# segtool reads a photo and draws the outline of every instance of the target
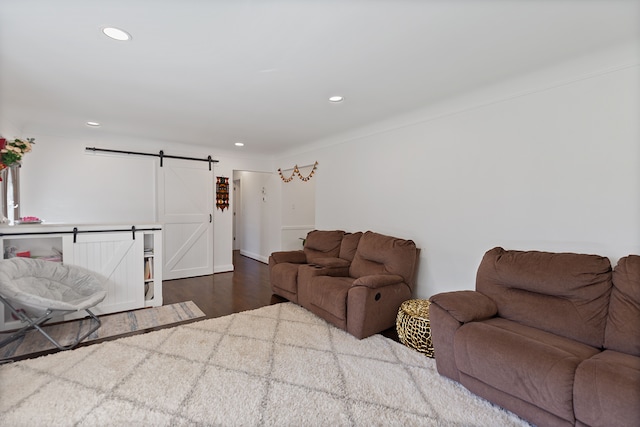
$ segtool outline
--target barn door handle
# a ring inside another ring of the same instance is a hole
[[[212,220],[212,214],[209,214],[209,221],[211,224]]]

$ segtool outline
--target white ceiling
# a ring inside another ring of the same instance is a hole
[[[98,134],[116,138],[121,135],[210,146],[221,149],[234,149],[233,142],[242,141],[246,152],[273,154],[429,105],[433,102],[570,58],[640,38],[640,0],[275,0],[75,0],[0,0],[0,122],[23,132],[22,138],[32,133],[91,138]],[[116,26],[133,34],[132,42],[119,42],[106,38],[100,31],[103,26]],[[337,93],[346,97],[342,104],[330,104],[326,98]],[[88,120],[101,122],[101,128],[91,129],[84,124]]]

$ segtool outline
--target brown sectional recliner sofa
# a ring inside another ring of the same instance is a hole
[[[632,255],[620,259],[613,272],[608,258],[595,255],[530,251],[509,251],[496,247],[486,253],[477,271],[476,290],[441,293],[431,297],[430,318],[437,368],[441,374],[459,382],[471,391],[540,426],[572,425],[583,426],[640,426],[640,256]]]
[[[335,233],[315,230],[309,233],[303,251],[274,252],[269,258],[271,286],[274,293],[296,303],[336,326],[361,339],[393,327],[401,303],[412,297],[414,278],[419,250],[413,241],[401,239],[372,232],[344,233],[337,252],[328,252],[296,264],[291,262],[286,266],[280,266],[284,261],[303,260],[299,252],[307,252],[310,245],[316,248],[324,233]]]

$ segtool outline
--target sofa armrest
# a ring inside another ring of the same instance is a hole
[[[323,267],[316,265],[308,264],[310,265],[304,265],[299,267],[298,272],[298,286],[303,283],[309,283],[313,277],[320,276],[347,277],[349,271],[348,267]]]
[[[451,315],[456,320],[461,323],[484,320],[493,317],[499,312],[495,302],[485,295],[476,291],[456,291],[437,294],[431,297],[430,301],[440,307]]]
[[[399,275],[387,274],[380,274],[376,275],[371,275],[363,276],[357,279],[352,283],[352,287],[359,286],[364,286],[373,289],[381,288],[381,287],[403,283],[404,283],[403,277]]]
[[[301,249],[296,251],[285,251],[273,252],[269,258],[272,258],[275,264],[282,263],[286,263],[305,264],[307,261],[306,254]]]
[[[316,265],[322,267],[336,268],[337,267],[350,267],[350,261],[341,258],[333,257],[327,257],[325,258],[314,258],[311,262],[311,264]]]
[[[442,375],[460,382],[460,374],[455,360],[454,339],[459,328],[466,323],[491,318],[497,314],[497,307],[493,301],[485,295],[475,291],[456,291],[433,295],[430,299],[429,313],[433,346],[435,350],[437,371]]]

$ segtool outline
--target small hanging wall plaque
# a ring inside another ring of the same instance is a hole
[[[225,208],[229,208],[229,177],[216,177],[216,208],[224,211]]]

